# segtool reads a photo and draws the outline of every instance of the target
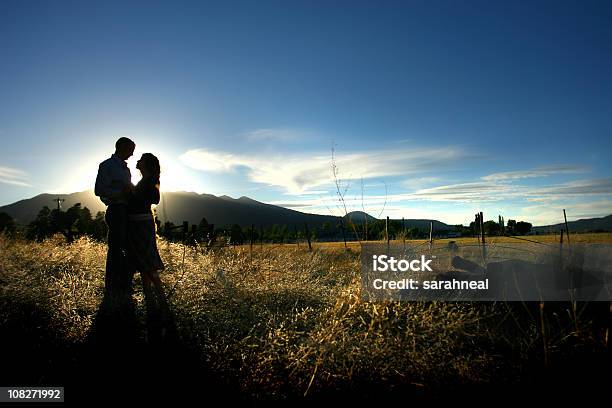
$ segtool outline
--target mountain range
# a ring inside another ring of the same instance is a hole
[[[574,221],[568,221],[568,228],[570,232],[589,232],[612,231],[612,215],[599,218],[581,219]],[[557,224],[544,226],[533,227],[532,231],[540,233],[557,232],[565,229],[565,223],[561,223]]]
[[[327,222],[335,225],[341,220],[338,216],[311,214],[260,202],[245,196],[236,199],[226,196],[217,196],[210,194],[199,194],[192,192],[165,192],[157,209],[157,216],[163,222],[168,220],[178,224],[185,220],[192,224],[198,224],[204,216],[209,223],[219,226],[228,226],[234,224],[245,226],[255,225],[264,227],[274,225],[296,225],[301,227],[306,223],[312,226],[319,226]],[[91,190],[67,194],[42,194],[0,207],[0,212],[5,212],[15,219],[18,224],[26,225],[35,219],[39,211],[45,206],[56,209],[58,197],[61,201],[61,208],[65,210],[77,203],[90,210],[93,216],[99,211],[105,211],[105,206]],[[600,218],[583,219],[567,222],[571,232],[612,231],[612,215]],[[355,223],[372,222],[377,219],[362,211],[355,211],[348,214],[343,218],[349,218]],[[406,228],[417,228],[428,231],[430,220],[425,219],[405,219]],[[532,231],[542,233],[557,231],[565,228],[565,223],[533,227]],[[452,230],[454,227],[433,219],[435,231]]]
[[[328,215],[311,214],[260,202],[244,196],[236,199],[226,196],[216,196],[209,194],[199,194],[192,192],[164,192],[162,196],[160,203],[157,207],[157,216],[163,222],[168,220],[176,224],[187,221],[191,224],[198,224],[204,216],[208,223],[223,226],[238,224],[242,226],[248,226],[252,224],[257,226],[286,225],[296,225],[301,228],[305,222],[311,226],[319,226],[327,222],[335,225],[340,221],[340,217]],[[7,205],[0,207],[0,212],[5,212],[15,219],[18,224],[25,225],[34,220],[41,209],[45,206],[52,208],[57,208],[57,199],[61,199],[61,208],[65,210],[78,203],[90,210],[92,215],[105,210],[105,205],[90,191],[68,194],[42,194]],[[355,223],[369,222],[376,221],[375,217],[360,211],[355,211],[348,214],[343,218],[349,218]],[[407,228],[429,229],[430,220],[420,219],[408,219],[404,221]],[[434,219],[434,230],[451,230],[453,227]]]

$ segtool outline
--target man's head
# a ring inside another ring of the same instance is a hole
[[[130,139],[126,137],[122,137],[117,140],[115,145],[116,149],[115,154],[123,160],[126,160],[133,155],[135,148],[135,143]]]

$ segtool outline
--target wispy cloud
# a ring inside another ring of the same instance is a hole
[[[274,201],[276,202],[272,202],[268,203],[270,204],[286,208],[291,208],[289,209],[296,208],[300,208],[313,207],[312,205],[307,203],[292,202]]]
[[[408,213],[412,214],[416,211],[425,214],[433,208],[423,208],[417,201],[426,201],[442,203],[446,202],[458,211],[475,206],[492,206],[498,210],[508,206],[508,202],[513,202],[512,208],[521,208],[520,215],[539,224],[550,222],[558,217],[559,208],[571,209],[576,216],[602,216],[612,212],[611,198],[612,194],[612,178],[574,181],[552,185],[546,187],[518,186],[506,183],[484,182],[460,183],[419,190],[413,193],[406,193],[383,195],[346,195],[345,202],[349,211],[365,209],[375,215],[384,208],[385,214],[406,212],[407,207],[411,207]],[[341,215],[343,209],[338,203],[338,197],[330,194],[317,197],[298,197],[294,200],[285,200],[270,203],[291,208],[298,208],[311,212]],[[587,202],[582,201],[588,196]]]
[[[331,164],[331,154],[319,153],[293,153],[270,155],[243,155],[211,151],[204,149],[194,149],[186,152],[179,157],[183,164],[195,169],[207,171],[231,171],[239,167],[246,167],[251,181],[284,188],[287,192],[301,194],[316,187],[333,183]],[[456,147],[426,148],[406,147],[402,149],[370,151],[335,155],[335,163],[338,169],[338,177],[343,181],[421,174],[434,168],[439,169],[451,167],[470,156],[461,149]]]
[[[185,165],[194,169],[213,172],[225,172],[232,171],[237,167],[243,165],[248,165],[249,161],[248,158],[231,154],[229,153],[208,151],[203,149],[197,149],[193,150],[189,150],[179,157],[180,161]]]
[[[507,198],[511,195],[513,196],[525,194],[525,187],[487,181],[483,182],[475,182],[463,183],[439,186],[431,188],[419,190],[412,194],[406,195],[408,197],[426,200],[439,201],[483,202],[498,201]]]
[[[528,183],[526,179],[587,173],[589,168],[577,165],[556,165],[484,175],[473,174],[468,179],[453,183],[448,181],[449,176],[456,180],[458,174],[453,171],[469,162],[473,163],[481,157],[454,146],[433,148],[399,145],[389,148],[365,151],[336,152],[335,160],[341,185],[350,185],[348,192],[344,197],[344,203],[340,203],[334,187],[331,152],[279,152],[250,155],[203,149],[188,150],[180,158],[181,162],[190,168],[213,172],[231,172],[241,169],[252,182],[282,188],[286,197],[269,203],[306,212],[341,215],[346,211],[364,210],[375,216],[383,215],[434,218],[461,223],[467,219],[464,214],[472,214],[473,207],[520,217],[541,225],[556,219],[558,215],[557,207],[562,205],[576,214],[603,215],[612,196],[612,177],[585,179],[561,182],[551,178],[548,183]],[[367,188],[362,198],[360,178]],[[389,182],[394,186],[388,193],[384,193]],[[587,202],[600,202],[591,208]],[[403,181],[399,182],[392,177],[401,177]],[[374,195],[366,191],[375,188]],[[430,206],[424,206],[422,202],[431,202]]]
[[[487,202],[509,199],[525,199],[529,201],[546,201],[550,199],[558,199],[563,197],[607,195],[612,194],[612,178],[604,178],[600,179],[590,179],[573,181],[540,187],[526,186],[507,183],[496,180],[492,181],[475,182],[446,185],[427,189],[419,190],[412,194],[406,195],[408,197],[418,198],[435,201]]]
[[[300,193],[293,193],[287,192],[283,193],[283,195],[296,196],[306,196],[321,195],[325,195],[330,193],[329,191],[325,190],[307,190],[309,191],[304,191]]]
[[[535,168],[535,169],[495,173],[482,177],[482,180],[489,181],[499,181],[544,177],[557,174],[575,174],[587,172],[589,169],[583,166],[571,165],[557,165],[553,166],[548,166]]]
[[[309,135],[309,132],[306,131],[288,128],[262,128],[249,132],[245,134],[246,139],[250,141],[275,141],[286,142],[299,140]]]
[[[439,177],[419,177],[417,178],[412,178],[404,181],[402,184],[405,188],[416,190],[424,188],[426,186],[441,182],[443,180]]]
[[[27,173],[21,170],[4,166],[0,166],[0,183],[10,184],[13,185],[25,187],[31,187],[31,184],[29,184],[27,178],[28,178]]]
[[[612,177],[607,178],[573,181],[548,187],[539,189],[535,192],[540,195],[578,196],[591,195],[601,195],[612,194]]]

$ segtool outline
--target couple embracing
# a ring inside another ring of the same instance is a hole
[[[107,206],[105,220],[108,226],[108,250],[106,262],[105,296],[115,309],[120,309],[131,302],[133,274],[140,271],[147,309],[147,320],[160,330],[162,337],[165,330],[164,325],[170,318],[170,312],[159,273],[164,267],[157,248],[156,239],[156,226],[151,209],[151,205],[160,203],[160,166],[158,158],[150,153],[144,153],[138,161],[136,167],[142,175],[141,180],[134,186],[131,181],[131,173],[125,161],[134,154],[135,144],[130,138],[122,137],[116,141],[115,152],[111,157],[100,164],[95,185],[95,193]]]

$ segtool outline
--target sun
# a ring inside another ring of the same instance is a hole
[[[136,163],[143,153],[151,153],[159,159],[161,169],[160,182],[160,188],[164,191],[197,191],[201,182],[195,178],[190,169],[181,164],[178,158],[164,152],[166,150],[152,146],[144,145],[142,148],[137,145],[134,155],[127,161],[132,175],[132,183],[135,184],[142,178],[140,172],[136,167]]]
[[[179,161],[178,154],[174,155],[168,152],[168,150],[160,146],[144,144],[137,144],[134,154],[126,161],[132,175],[132,183],[136,184],[141,178],[140,172],[136,167],[136,163],[143,153],[151,153],[159,158],[161,170],[160,187],[163,192],[178,191],[188,191],[203,192],[201,175],[197,178],[192,170],[188,168]],[[65,174],[60,183],[49,192],[55,194],[67,194],[89,190],[93,190],[97,174],[99,164],[112,155],[112,149],[106,152],[100,152],[80,157],[70,170],[70,172]]]

